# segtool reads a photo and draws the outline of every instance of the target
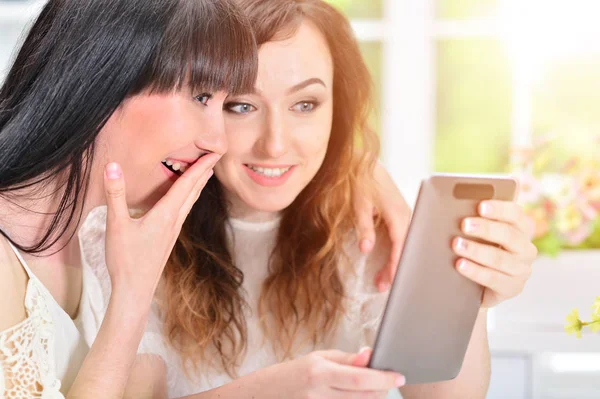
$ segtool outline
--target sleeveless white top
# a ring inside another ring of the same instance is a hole
[[[29,277],[26,289],[25,304],[27,318],[18,324],[0,333],[0,398],[27,398],[62,399],[70,388],[89,350],[89,347],[78,327],[82,324],[82,320],[90,315],[89,307],[90,303],[85,281],[90,281],[89,271],[84,273],[83,293],[78,317],[75,321],[65,312],[42,283],[33,273],[18,250],[10,245]]]
[[[269,256],[275,244],[280,220],[258,223],[230,219],[227,227],[228,243],[236,265],[244,274],[243,289],[250,308],[245,315],[248,329],[248,345],[247,352],[238,370],[238,375],[242,376],[279,362],[279,358],[270,345],[266,344],[258,315],[258,302],[263,282],[269,273]],[[295,356],[301,356],[314,350],[337,349],[352,353],[358,351],[364,346],[372,346],[389,293],[380,293],[375,290],[374,276],[387,260],[389,250],[382,245],[383,237],[370,255],[360,254],[356,241],[350,240],[345,251],[354,272],[345,276],[344,281],[347,296],[346,313],[330,338],[326,341],[304,347]],[[231,382],[233,378],[219,370],[213,369],[208,365],[202,365],[196,370],[185,364],[179,355],[166,341],[163,331],[162,315],[156,302],[138,351],[139,354],[151,354],[163,359],[167,367],[168,396],[173,399],[209,390]],[[104,241],[106,221],[106,207],[93,209],[79,231],[84,266],[90,268],[102,289],[106,304],[110,294],[110,282],[104,256]]]

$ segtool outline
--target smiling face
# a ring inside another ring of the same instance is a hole
[[[116,162],[121,165],[126,183],[128,206],[146,210],[150,208],[163,197],[182,172],[206,152],[224,153],[227,148],[224,132],[223,103],[226,97],[226,93],[204,94],[193,94],[188,89],[168,94],[140,94],[127,99],[110,118],[98,136],[96,147],[95,177],[101,178],[104,165],[109,162]]]
[[[228,152],[215,167],[215,174],[224,187],[228,199],[232,204],[231,215],[237,217],[248,217],[257,212],[278,212],[288,207],[319,171],[325,157],[331,132],[333,109],[333,61],[325,39],[317,28],[309,22],[303,22],[295,34],[289,39],[265,43],[259,50],[259,71],[255,90],[252,94],[228,98],[225,107],[225,118]]]

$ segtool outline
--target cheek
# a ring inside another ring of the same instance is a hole
[[[326,118],[317,118],[309,124],[304,125],[298,128],[294,134],[296,146],[306,160],[313,162],[318,161],[319,165],[322,161],[326,153],[331,133],[331,125]]]
[[[230,117],[225,117],[225,132],[228,148],[227,152],[224,154],[219,163],[224,165],[248,161],[248,157],[252,155],[255,143],[259,138],[261,126],[260,121],[256,118],[250,118],[238,119]]]

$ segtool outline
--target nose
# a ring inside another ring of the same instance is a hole
[[[207,125],[203,126],[202,127],[195,141],[195,145],[200,149],[219,154],[226,154],[228,147],[225,132],[225,124],[222,106],[216,106],[211,110],[207,109],[206,112],[210,113],[206,119]]]
[[[270,110],[265,114],[266,121],[261,139],[257,142],[259,151],[266,156],[272,158],[279,158],[287,153],[289,145],[289,138],[287,137],[283,115],[276,110]]]

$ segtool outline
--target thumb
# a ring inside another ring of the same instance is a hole
[[[354,353],[349,353],[337,350],[329,350],[321,352],[321,356],[326,359],[341,365],[361,367],[366,367],[369,361],[371,354],[371,349],[367,348],[363,348],[358,354]]]
[[[355,355],[353,360],[352,362],[352,366],[359,367],[365,367],[369,364],[370,358],[372,354],[372,349],[368,348],[363,348],[359,353]]]
[[[349,353],[338,350],[326,350],[319,353],[323,358],[330,361],[341,365],[345,365],[349,366],[352,365],[354,358],[358,355],[351,353]]]
[[[126,217],[129,218],[128,207],[126,201],[126,196],[125,183],[122,171],[119,164],[115,163],[110,163],[105,167],[104,182],[105,195],[107,203],[107,223],[111,223],[111,220],[115,221]]]

